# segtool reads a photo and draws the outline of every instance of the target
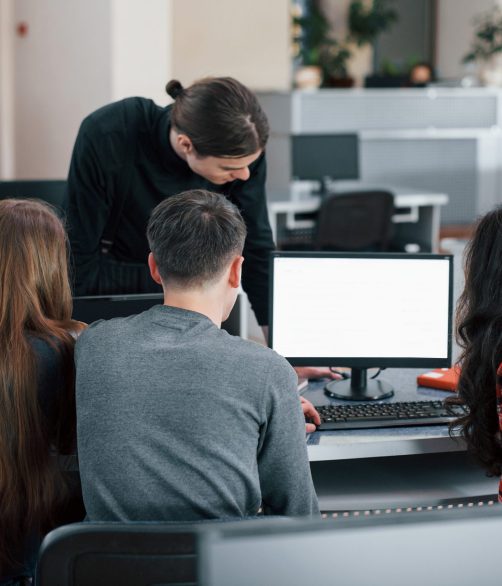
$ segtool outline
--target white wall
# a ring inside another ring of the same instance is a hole
[[[14,71],[14,66],[12,48],[13,32],[11,24],[13,20],[13,0],[0,0],[0,178],[9,179],[14,177],[14,95],[13,91]]]
[[[196,79],[206,76],[233,76],[253,89],[270,90],[288,90],[291,86],[291,60],[290,29],[291,23],[290,0],[178,0],[173,3],[173,77],[178,78],[186,86]]]
[[[15,0],[13,26],[24,21],[28,27],[28,33],[26,37],[14,36],[14,53],[15,75],[14,84],[15,106],[15,174],[17,178],[61,178],[66,176],[72,147],[80,121],[89,112],[107,102],[111,92],[110,25],[109,3],[99,0]]]
[[[170,67],[172,56],[172,44],[171,31],[172,27],[171,0],[112,0],[111,8],[112,38],[112,97],[113,101],[134,95],[150,97],[158,104],[167,104],[167,96],[164,90],[166,82],[170,79]]]
[[[102,105],[130,95],[147,96],[162,104],[168,101],[163,87],[170,77],[171,45],[171,0],[83,0],[0,0],[0,178],[64,178],[67,174],[72,148],[80,123],[85,116]],[[29,33],[23,37],[15,33],[18,23],[27,23]]]
[[[462,58],[469,50],[474,30],[473,19],[478,15],[484,12],[496,3],[502,6],[502,0],[438,0],[437,52],[437,65],[438,75],[442,78],[460,78],[465,74],[465,69],[461,62]]]

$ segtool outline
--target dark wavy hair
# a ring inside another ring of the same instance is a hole
[[[461,371],[458,389],[458,397],[452,397],[447,400],[448,404],[462,403],[468,405],[469,413],[456,421],[452,426],[460,429],[469,449],[485,467],[490,475],[500,475],[502,471],[502,437],[499,429],[496,400],[496,376],[497,370],[502,361],[502,205],[480,218],[476,226],[474,234],[467,246],[464,260],[465,286],[457,305],[457,340],[462,349],[460,359]]]

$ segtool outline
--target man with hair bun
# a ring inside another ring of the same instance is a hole
[[[82,123],[74,147],[68,178],[68,205],[69,234],[76,272],[75,294],[137,293],[159,291],[158,286],[151,280],[146,262],[148,251],[145,231],[149,215],[155,206],[166,198],[189,189],[206,189],[223,194],[240,209],[248,229],[244,252],[246,263],[243,270],[243,285],[260,325],[268,324],[268,255],[274,248],[267,210],[265,192],[266,162],[264,152],[269,132],[267,119],[255,95],[237,80],[227,77],[201,79],[185,89],[178,80],[170,80],[165,89],[174,100],[174,105],[160,107],[149,99],[134,97],[107,105],[90,114]]]
[[[296,390],[297,376],[287,361],[269,348],[229,334],[220,328],[235,302],[240,282],[246,228],[238,209],[223,196],[202,190],[193,190],[166,199],[153,210],[147,233],[151,252],[147,260],[152,277],[164,290],[164,302],[138,315],[93,323],[79,338],[75,352],[79,466],[86,512],[91,521],[188,521],[212,518],[242,518],[256,515],[261,506],[265,514],[296,516],[319,516],[319,510],[310,472],[305,439],[305,422]]]

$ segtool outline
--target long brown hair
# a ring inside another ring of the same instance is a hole
[[[502,471],[502,439],[498,421],[496,399],[496,376],[497,370],[502,361],[502,205],[483,216],[478,222],[473,236],[465,250],[465,286],[457,304],[457,338],[462,349],[460,360],[461,372],[458,387],[458,397],[447,398],[447,404],[465,403],[469,409],[468,413],[452,424],[452,428],[459,428],[470,450],[484,466],[490,475],[500,475]]]
[[[51,447],[62,452],[70,449],[75,432],[75,412],[73,380],[73,352],[74,340],[70,332],[75,329],[75,322],[71,322],[72,302],[68,276],[66,235],[64,227],[53,210],[47,204],[34,200],[0,200],[0,577],[3,567],[20,561],[13,558],[13,553],[21,547],[28,533],[50,528],[56,506],[64,496],[64,485],[55,457],[50,454]],[[65,389],[58,389],[57,422],[49,422],[40,408],[37,391],[37,361],[29,338],[38,338],[44,340],[63,356]]]

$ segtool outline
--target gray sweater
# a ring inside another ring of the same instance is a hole
[[[84,500],[89,519],[99,521],[153,520],[162,521],[253,516],[262,504],[267,514],[290,515],[317,515],[319,511],[308,462],[305,438],[305,424],[296,389],[297,375],[286,361],[272,350],[228,334],[214,325],[206,316],[192,311],[160,305],[138,315],[93,323],[80,337],[76,345],[78,450]]]

